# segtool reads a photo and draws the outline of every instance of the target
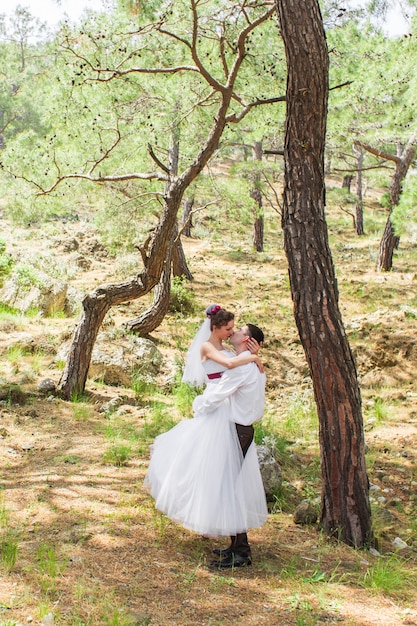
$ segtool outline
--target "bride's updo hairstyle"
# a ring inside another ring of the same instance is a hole
[[[215,304],[210,304],[205,311],[207,316],[210,320],[210,330],[213,330],[214,327],[219,328],[226,325],[234,319],[234,314],[231,312],[221,308],[220,306]]]

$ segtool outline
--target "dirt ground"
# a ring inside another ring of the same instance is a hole
[[[0,319],[1,387],[9,390],[0,402],[0,488],[3,525],[17,532],[19,551],[14,569],[0,572],[0,625],[25,624],[199,626],[234,624],[296,626],[322,624],[369,626],[417,625],[417,599],[413,588],[390,592],[367,588],[361,581],[380,558],[367,551],[357,551],[324,536],[315,526],[295,526],[292,513],[272,512],[265,526],[250,533],[254,561],[252,567],[221,573],[208,567],[213,541],[188,532],[157,513],[142,486],[149,454],[136,455],[120,467],[102,462],[107,445],[105,418],[99,409],[103,403],[120,394],[120,390],[89,380],[87,412],[78,415],[76,404],[37,392],[37,382],[47,377],[59,381],[60,371],[53,353],[44,356],[35,373],[30,354],[17,363],[6,357],[18,334],[25,331],[56,346],[71,330],[77,319],[22,318]],[[383,497],[377,520],[381,552],[388,559],[393,552],[407,560],[414,577],[417,563],[416,483],[417,397],[416,286],[410,255],[415,254],[413,242],[398,260],[396,271],[380,277],[370,270],[369,249],[376,241],[359,242],[351,235],[335,251],[335,262],[339,275],[342,313],[357,361],[362,390],[369,476],[377,496]],[[267,402],[281,420],[286,398],[304,384],[308,374],[292,316],[284,255],[277,235],[271,236],[263,263],[251,252],[237,250],[238,261],[226,248],[199,240],[183,242],[194,277],[192,288],[201,304],[217,300],[236,311],[239,319],[257,312],[269,338],[263,351],[268,377]],[[29,254],[35,240],[2,220],[9,253]],[[169,317],[152,336],[168,360],[179,350],[171,334],[177,320]],[[108,263],[92,261],[91,268],[73,279],[78,288],[90,288],[108,279]],[[144,306],[137,302],[128,312],[124,306],[112,313],[115,326]],[[139,427],[143,415],[132,401],[123,418]],[[372,417],[376,397],[387,407],[387,415],[376,421]],[[314,451],[300,452],[300,462],[307,467]],[[42,565],[41,553],[52,547],[48,568]],[[398,536],[408,545],[397,553],[392,542]],[[67,238],[80,226],[66,225],[62,230]],[[36,235],[42,248],[41,232]],[[11,394],[10,384],[18,385]]]

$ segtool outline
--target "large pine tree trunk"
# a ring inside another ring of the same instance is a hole
[[[325,219],[324,155],[328,96],[328,52],[318,0],[275,0],[287,57],[287,108],[284,156],[285,160],[285,181],[282,219],[285,249],[289,264],[289,271],[295,318],[310,370],[318,412],[322,486],[321,526],[351,546],[365,546],[371,539],[371,517],[368,491],[369,487],[366,471],[361,399],[354,360],[344,329],[338,304],[338,292]]]

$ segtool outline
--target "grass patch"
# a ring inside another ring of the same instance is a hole
[[[127,465],[132,456],[132,450],[129,445],[121,444],[113,444],[104,452],[103,457],[103,463],[113,465],[120,467]]]
[[[73,418],[77,421],[88,421],[93,415],[94,410],[92,406],[88,404],[77,403],[72,406],[72,412]]]
[[[18,537],[16,532],[11,529],[9,529],[3,533],[0,538],[0,558],[1,564],[3,568],[6,572],[11,572],[14,568],[16,563],[18,552]]]
[[[195,398],[201,391],[190,385],[186,383],[181,383],[175,387],[173,391],[173,397],[176,408],[180,415],[184,417],[192,417],[193,413],[192,409],[192,405]]]
[[[306,444],[312,437],[317,435],[318,427],[318,419],[317,412],[312,390],[306,388],[299,391],[294,392],[289,396],[287,407],[284,413],[285,416],[283,422],[281,422],[281,433],[291,439],[302,439]]]
[[[385,557],[381,555],[376,562],[367,569],[359,583],[363,588],[371,590],[385,593],[389,595],[402,595],[406,594],[417,587],[417,574],[415,569],[410,567],[409,561],[395,554]]]

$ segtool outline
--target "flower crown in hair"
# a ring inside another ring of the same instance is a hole
[[[208,306],[206,310],[206,315],[209,317],[213,316],[218,312],[220,311],[222,307],[219,305],[213,304]]]

